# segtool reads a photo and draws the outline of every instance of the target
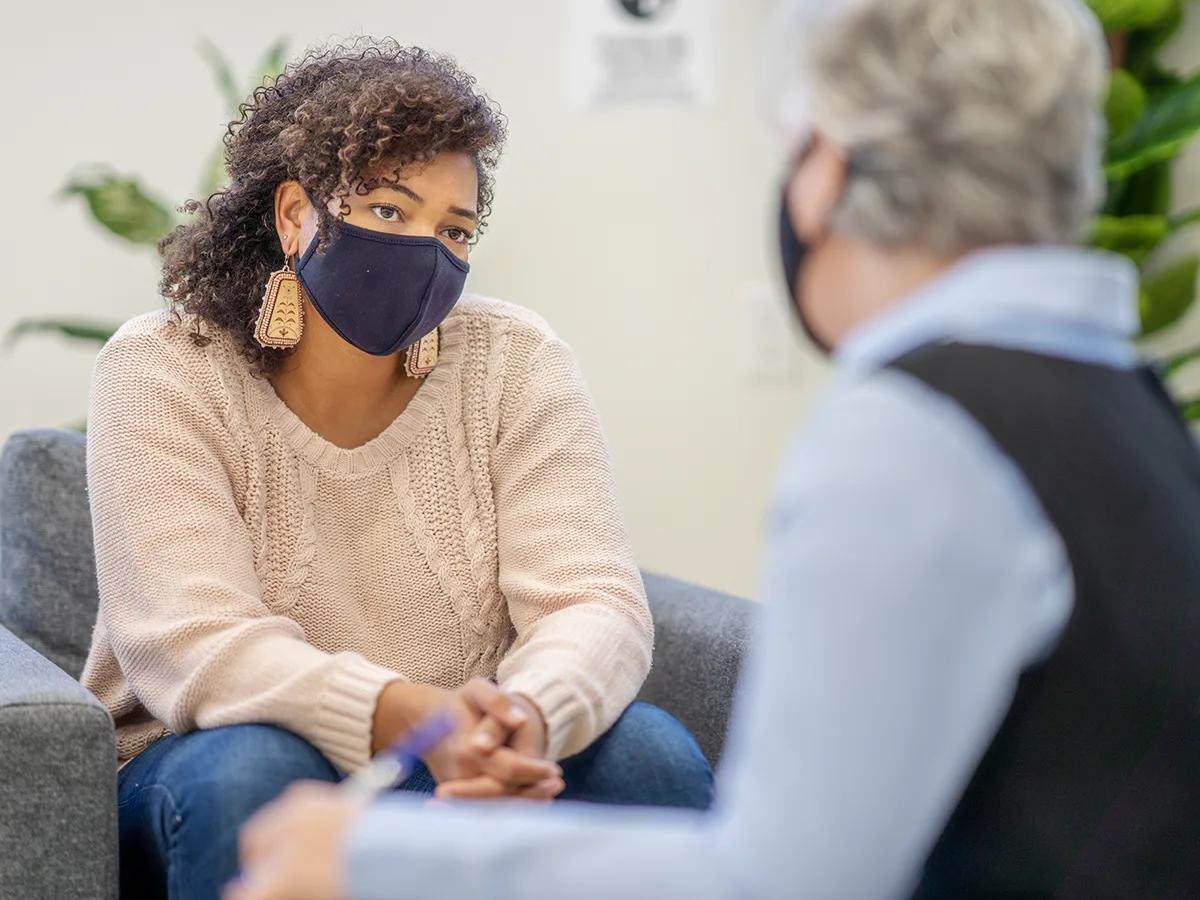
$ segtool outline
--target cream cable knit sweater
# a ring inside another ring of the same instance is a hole
[[[570,351],[538,317],[516,306],[468,295],[443,325],[440,363],[402,415],[377,438],[354,450],[339,449],[305,427],[221,334],[201,349],[167,311],[140,317],[126,325],[100,355],[95,371],[88,443],[88,469],[101,603],[83,683],[107,705],[117,722],[119,758],[127,761],[165,733],[251,722],[275,723],[308,739],[342,770],[352,771],[368,761],[374,706],[384,684],[400,678],[452,688],[481,675],[532,698],[548,720],[550,755],[560,758],[579,751],[610,726],[637,692],[649,669],[653,634],[641,579],[630,548],[598,416]]]

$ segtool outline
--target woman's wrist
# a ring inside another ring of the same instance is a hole
[[[378,698],[372,724],[372,753],[377,753],[389,746],[401,735],[413,727],[420,719],[429,703],[426,694],[438,690],[424,685],[417,685],[397,679],[385,685]]]
[[[531,749],[537,750],[536,755],[545,759],[548,741],[548,727],[546,718],[539,705],[527,695],[522,693],[511,693],[511,698],[526,714],[535,727],[540,746]]]

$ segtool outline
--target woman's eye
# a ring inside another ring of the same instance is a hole
[[[383,205],[374,205],[370,207],[373,213],[381,220],[387,222],[394,222],[399,221],[399,211],[394,207]]]
[[[450,228],[445,231],[446,236],[456,243],[465,244],[470,241],[472,235],[463,229],[459,228]]]

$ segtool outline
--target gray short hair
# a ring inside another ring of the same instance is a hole
[[[1108,52],[1098,24],[1081,0],[839,0],[823,0],[829,13],[797,16],[790,38],[787,97],[802,102],[809,123],[848,151],[852,175],[832,227],[882,246],[916,245],[947,255],[997,243],[1069,243],[1077,240],[1104,196],[1101,151],[1105,126],[1101,106],[1107,82]]]

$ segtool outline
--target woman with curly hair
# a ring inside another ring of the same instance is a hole
[[[571,353],[538,316],[507,303],[463,293],[470,247],[487,217],[505,126],[498,111],[452,60],[414,48],[367,41],[311,55],[255,94],[227,141],[228,188],[190,207],[196,218],[164,239],[162,289],[171,308],[130,321],[101,353],[94,378],[87,459],[101,603],[83,683],[106,703],[118,725],[121,897],[213,898],[236,869],[236,830],[253,812],[297,779],[340,780],[437,708],[452,710],[454,730],[404,787],[445,797],[564,799],[704,808],[711,798],[711,770],[686,730],[663,712],[633,702],[651,663],[652,625],[596,412]]]

